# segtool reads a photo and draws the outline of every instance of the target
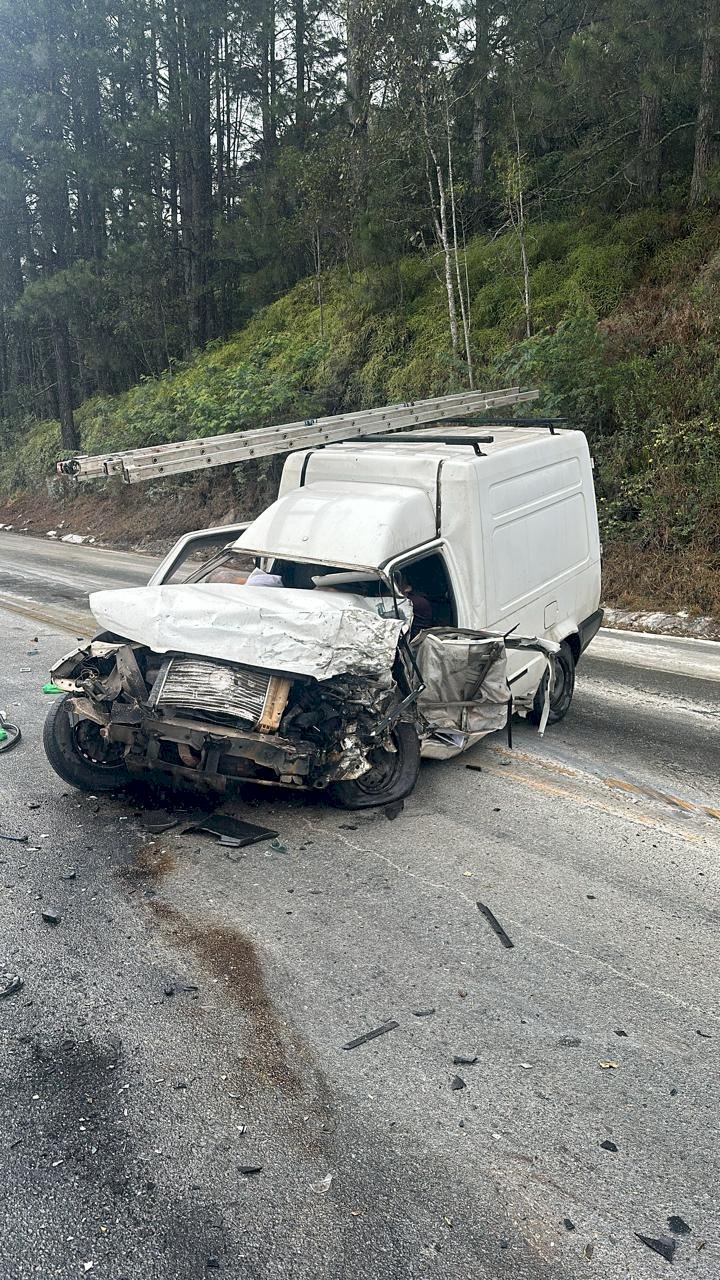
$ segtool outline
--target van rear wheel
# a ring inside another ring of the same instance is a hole
[[[554,677],[550,695],[550,707],[548,723],[557,723],[566,716],[573,699],[575,684],[575,659],[569,644],[563,640],[558,653],[554,655]],[[531,723],[537,724],[541,722],[545,701],[545,694],[548,678],[547,672],[536,693],[532,710],[527,717]]]

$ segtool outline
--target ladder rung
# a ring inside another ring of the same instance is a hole
[[[171,475],[345,441],[422,425],[436,421],[536,399],[539,391],[525,391],[513,386],[493,392],[467,392],[409,403],[284,424],[278,426],[122,451],[118,453],[81,457],[58,463],[58,472],[89,478],[118,474],[131,483],[146,479]]]

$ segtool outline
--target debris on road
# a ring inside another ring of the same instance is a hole
[[[514,944],[489,907],[479,901],[476,904],[478,909],[488,922],[503,946],[507,949],[512,949]]]
[[[19,742],[22,736],[19,727],[6,720],[2,712],[0,712],[0,751],[9,750]]]
[[[310,1185],[310,1190],[316,1194],[322,1195],[326,1194],[329,1190],[333,1180],[333,1173],[328,1173],[322,1180]]]
[[[13,835],[8,833],[0,832],[0,839],[12,842],[26,844],[29,838],[27,834],[19,836]]]
[[[607,1070],[613,1070],[618,1069],[618,1063],[608,1060],[600,1060],[599,1065],[600,1069]]]
[[[602,1149],[611,1152],[616,1153],[619,1149],[617,1145],[610,1140],[604,1140],[599,1144]]]
[[[343,1050],[352,1050],[366,1043],[399,1027],[398,1021],[391,1020],[374,1029],[359,1036],[342,1046]]]
[[[62,920],[62,914],[53,908],[44,908],[41,912],[42,920],[46,923],[55,926],[59,925]]]
[[[455,1055],[453,1058],[453,1065],[471,1066],[477,1064],[478,1059],[477,1055],[471,1057],[460,1055]]]
[[[391,804],[386,805],[383,810],[385,817],[391,821],[398,817],[403,812],[404,806],[404,800],[399,800]]]
[[[236,819],[228,815],[216,814],[203,819],[184,829],[183,834],[196,833],[200,832],[218,836],[220,843],[227,846],[242,847],[267,840],[277,839],[278,835],[276,831],[261,826]]]
[[[141,822],[144,828],[152,834],[160,834],[178,825],[179,818],[160,810],[148,810],[141,815]]]
[[[568,1232],[572,1232],[576,1229],[573,1221],[567,1217],[563,1219],[563,1223],[565,1228]]]
[[[246,1176],[253,1176],[262,1172],[263,1166],[239,1166],[239,1174]]]
[[[73,868],[68,868],[66,871],[60,874],[60,880],[68,882],[76,879],[76,870]]]
[[[285,844],[276,836],[271,842],[270,848],[275,852],[284,854],[288,852],[287,844]]]
[[[221,1269],[221,1264],[219,1259],[215,1255],[211,1255],[206,1258],[206,1269],[213,1269],[217,1270]]]
[[[460,1091],[466,1087],[466,1083],[464,1079],[457,1074],[453,1079],[450,1086],[451,1091]]]
[[[670,1215],[667,1220],[668,1226],[672,1233],[680,1235],[686,1235],[691,1233],[692,1229],[679,1215]]]
[[[427,1009],[412,1010],[414,1016],[419,1018],[424,1017],[428,1017],[434,1015],[436,1011],[435,1008],[429,1008]]]
[[[672,1263],[677,1246],[677,1242],[671,1238],[663,1237],[657,1238],[649,1237],[639,1233],[635,1233],[637,1238],[651,1250],[656,1253],[670,1263]]]
[[[19,975],[3,972],[0,975],[0,999],[8,997],[22,989],[25,984]]]
[[[61,694],[62,690],[52,681],[45,684],[42,688],[42,693],[45,694],[52,695]]]

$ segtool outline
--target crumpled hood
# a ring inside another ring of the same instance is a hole
[[[90,608],[102,628],[161,653],[173,651],[226,660],[283,673],[314,677],[321,680],[339,675],[354,674],[378,678],[390,674],[403,621],[379,617],[368,598],[326,590],[310,591],[216,583],[182,584],[94,592],[90,597]]]

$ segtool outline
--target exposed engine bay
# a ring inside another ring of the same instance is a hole
[[[303,676],[290,677],[239,664],[183,654],[158,654],[140,644],[107,637],[95,641],[58,661],[52,672],[57,687],[67,695],[66,714],[75,733],[80,729],[88,762],[119,761],[131,774],[150,770],[218,788],[232,778],[311,788],[358,779],[374,770],[376,753],[395,753],[393,730],[414,699],[405,663],[398,658],[395,673],[404,687],[392,678],[335,676],[323,681]]]

